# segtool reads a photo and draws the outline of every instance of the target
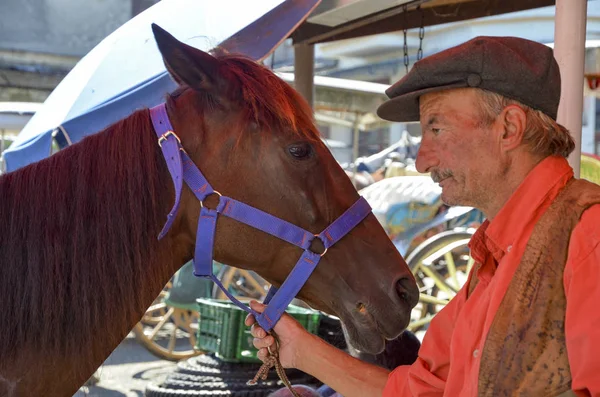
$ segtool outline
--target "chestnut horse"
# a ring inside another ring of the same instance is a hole
[[[0,396],[72,396],[130,331],[177,269],[193,257],[200,204],[189,189],[183,191],[180,209],[168,234],[161,240],[156,239],[174,202],[174,188],[147,111],[143,109],[45,160],[0,178],[0,301],[2,305],[0,327]],[[217,191],[317,234],[360,198],[350,181],[320,139],[307,103],[293,89],[265,67],[242,57],[225,54],[212,55],[180,43],[167,33],[154,33],[168,71],[180,87],[166,99],[169,117],[187,153]],[[405,328],[419,295],[412,274],[372,213],[326,253],[298,296],[315,308],[339,316],[344,323],[354,346],[372,353],[382,350],[385,339],[394,338]],[[273,284],[280,286],[302,253],[302,249],[229,218],[218,218],[213,257],[220,262],[256,272]]]

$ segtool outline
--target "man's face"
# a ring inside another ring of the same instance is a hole
[[[480,110],[477,104],[478,97],[474,89],[455,89],[423,95],[420,99],[420,119],[423,133],[422,140],[416,162],[417,170],[422,173],[430,172],[432,177],[442,188],[442,200],[449,205],[464,205],[476,207],[484,211],[494,199],[494,193],[508,169],[509,162],[500,150],[500,142],[503,132],[503,126],[497,120],[489,126],[484,126],[481,119]]]

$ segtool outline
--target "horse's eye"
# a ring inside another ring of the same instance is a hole
[[[296,159],[306,159],[310,157],[312,153],[312,147],[310,144],[306,143],[300,143],[298,144],[294,144],[288,147],[288,151],[292,157],[293,156]]]

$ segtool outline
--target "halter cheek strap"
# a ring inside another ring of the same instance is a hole
[[[194,272],[196,276],[209,278],[218,285],[234,304],[255,316],[259,325],[268,332],[272,329],[290,303],[304,285],[324,254],[332,246],[363,220],[372,211],[364,197],[359,199],[337,219],[317,236],[293,224],[229,197],[223,196],[215,191],[184,150],[179,139],[174,133],[164,103],[149,110],[155,131],[175,187],[175,203],[160,234],[159,239],[167,233],[171,226],[179,207],[183,181],[191,189],[201,204],[197,233],[194,261]],[[264,312],[260,314],[251,309],[233,296],[212,273],[214,237],[218,216],[226,216],[270,234],[301,248],[303,252],[295,266],[279,289],[271,287],[265,300],[268,305]],[[201,205],[210,194],[217,194],[220,202],[214,210]],[[310,251],[310,245],[315,238],[320,239],[326,250],[321,254]]]

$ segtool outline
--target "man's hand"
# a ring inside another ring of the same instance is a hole
[[[287,368],[297,368],[298,350],[301,347],[306,350],[306,345],[312,337],[295,319],[286,313],[284,314],[275,326],[274,329],[279,339],[279,356],[281,364]],[[268,355],[268,347],[275,348],[275,340],[273,336],[266,333],[257,323],[253,315],[248,315],[245,321],[246,325],[251,326],[251,333],[254,338],[253,344],[258,350],[258,358],[264,361]],[[254,300],[250,302],[250,307],[257,312],[261,313],[265,310],[266,306]]]
[[[280,339],[279,352],[280,362],[285,367],[298,369],[317,378],[322,382],[328,385],[345,397],[381,396],[390,371],[383,368],[363,362],[328,344],[317,336],[308,333],[297,321],[287,314],[284,314],[273,329]],[[267,334],[256,322],[254,316],[250,315],[246,319],[245,324],[251,326],[251,332],[254,337],[254,346],[259,349],[258,356],[263,362],[268,354],[267,347],[275,344],[273,336]],[[255,301],[251,301],[250,305],[252,309],[259,313],[263,312],[266,306]]]

